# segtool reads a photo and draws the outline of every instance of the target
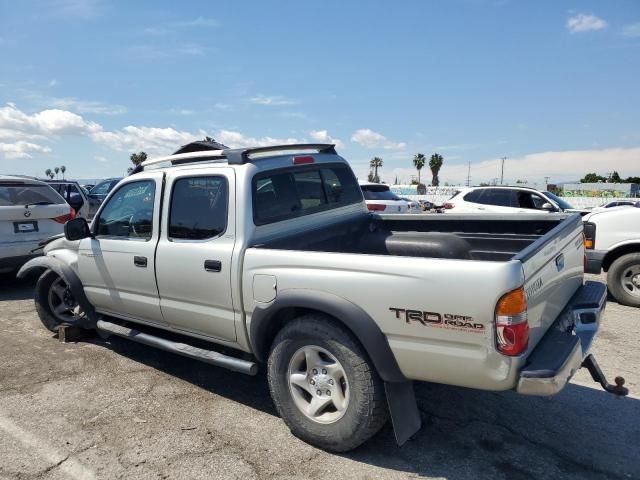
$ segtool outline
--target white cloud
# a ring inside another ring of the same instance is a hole
[[[249,102],[254,104],[270,106],[277,106],[294,105],[299,103],[298,101],[286,98],[282,96],[267,96],[260,94],[249,99]]]
[[[312,137],[311,138],[319,142],[324,143],[331,143],[335,144],[337,148],[343,148],[344,145],[342,141],[336,138],[331,137],[326,130],[318,130],[316,131],[312,131],[308,134]]]
[[[127,111],[126,107],[119,105],[111,105],[98,101],[82,100],[74,98],[53,98],[48,100],[49,103],[57,108],[66,109],[80,113],[85,113],[109,115],[116,115],[126,113]]]
[[[605,28],[609,25],[606,21],[592,14],[586,14],[580,13],[571,17],[567,20],[566,27],[571,33],[577,33],[600,30]]]
[[[94,156],[94,158],[96,161],[104,163],[109,161],[108,160],[106,157],[98,155]]]
[[[57,16],[67,19],[76,18],[85,19],[91,19],[97,17],[102,13],[103,9],[101,0],[55,0],[50,3],[50,5],[53,9],[53,13]]]
[[[219,25],[218,21],[212,18],[202,17],[204,16],[200,16],[191,20],[181,21],[175,22],[175,26],[183,28],[198,27],[215,27]]]
[[[627,25],[623,27],[622,31],[622,35],[629,37],[640,37],[640,22],[636,23]]]
[[[303,141],[295,138],[276,138],[268,136],[262,137],[251,137],[236,131],[222,129],[214,133],[214,138],[218,141],[232,148],[235,148],[251,146],[264,146],[290,144],[303,143]]]
[[[34,138],[53,135],[80,135],[95,132],[100,130],[101,126],[94,122],[86,121],[79,115],[68,111],[57,109],[50,109],[39,112],[32,115],[27,114],[18,109],[14,104],[7,104],[7,106],[0,108],[0,133],[0,138],[6,138],[7,133],[14,132],[17,137]]]
[[[183,44],[178,44],[171,46],[166,46],[151,44],[133,45],[128,47],[126,51],[131,58],[138,60],[156,60],[176,57],[193,56],[202,56],[205,52],[205,48],[199,44],[193,43],[187,43]]]
[[[21,140],[13,143],[0,143],[0,157],[3,157],[7,159],[11,159],[32,158],[31,152],[49,153],[52,150],[48,147]]]
[[[395,142],[391,141],[381,134],[371,130],[372,129],[360,129],[355,131],[351,137],[351,141],[359,144],[367,148],[381,148],[389,150],[398,149],[402,149],[406,147],[406,143],[402,142]]]
[[[170,154],[182,145],[205,137],[206,133],[203,130],[196,133],[175,130],[174,128],[163,128],[139,126],[126,126],[120,130],[114,131],[99,131],[92,134],[91,138],[96,141],[104,144],[115,150],[140,151],[144,151],[153,156]]]

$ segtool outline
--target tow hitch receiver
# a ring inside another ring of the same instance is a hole
[[[589,354],[583,361],[582,366],[586,368],[590,373],[594,381],[599,383],[605,391],[612,393],[620,397],[627,396],[629,392],[628,388],[624,387],[625,379],[619,376],[614,379],[615,385],[613,385],[608,383],[604,374],[600,368],[593,355]]]

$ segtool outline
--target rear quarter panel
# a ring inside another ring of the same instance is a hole
[[[418,258],[250,248],[246,250],[242,283],[243,301],[249,329],[253,310],[265,297],[263,291],[256,290],[255,275],[274,276],[278,293],[292,289],[308,289],[337,295],[357,305],[368,313],[385,335],[404,375],[408,378],[484,389],[499,390],[512,388],[515,383],[515,373],[522,359],[506,357],[497,353],[494,341],[494,311],[497,300],[505,293],[522,285],[524,281],[522,266],[519,261],[493,262]],[[454,324],[446,324],[445,319],[451,320]],[[463,326],[455,325],[456,318]]]

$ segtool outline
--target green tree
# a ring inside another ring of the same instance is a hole
[[[138,153],[133,153],[130,155],[130,159],[132,163],[133,163],[135,167],[139,166],[142,163],[147,159],[147,155],[146,152],[142,151]]]
[[[595,173],[588,173],[579,181],[582,183],[595,183],[602,182],[606,181],[606,178],[602,176]]]
[[[378,174],[378,168],[382,167],[383,165],[383,159],[379,157],[373,157],[370,162],[370,166],[373,172],[373,182],[377,183],[381,182]]]
[[[439,153],[434,153],[430,158],[429,163],[429,167],[432,173],[432,186],[439,186],[439,180],[438,175],[443,163],[443,158]]]
[[[420,176],[421,170],[424,166],[426,162],[426,158],[424,154],[420,153],[418,153],[414,156],[413,160],[413,164],[416,169],[418,173],[418,184],[420,184]]]
[[[60,170],[60,168],[56,166],[55,168],[54,166],[54,170],[56,178],[56,179],[58,178],[58,174]]]
[[[615,183],[622,183],[622,180],[618,172],[617,171],[613,171],[609,179],[610,182]]]
[[[65,178],[66,166],[62,165],[61,167],[60,165],[60,170],[63,176],[63,180]]]
[[[48,178],[50,178],[52,173],[52,170],[48,168],[45,171],[45,176]]]
[[[640,177],[633,177],[631,176],[624,179],[625,184],[626,183],[631,183],[640,184]]]

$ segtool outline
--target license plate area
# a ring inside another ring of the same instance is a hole
[[[14,228],[14,233],[19,234],[38,232],[38,221],[22,221],[20,222],[13,222]]]

